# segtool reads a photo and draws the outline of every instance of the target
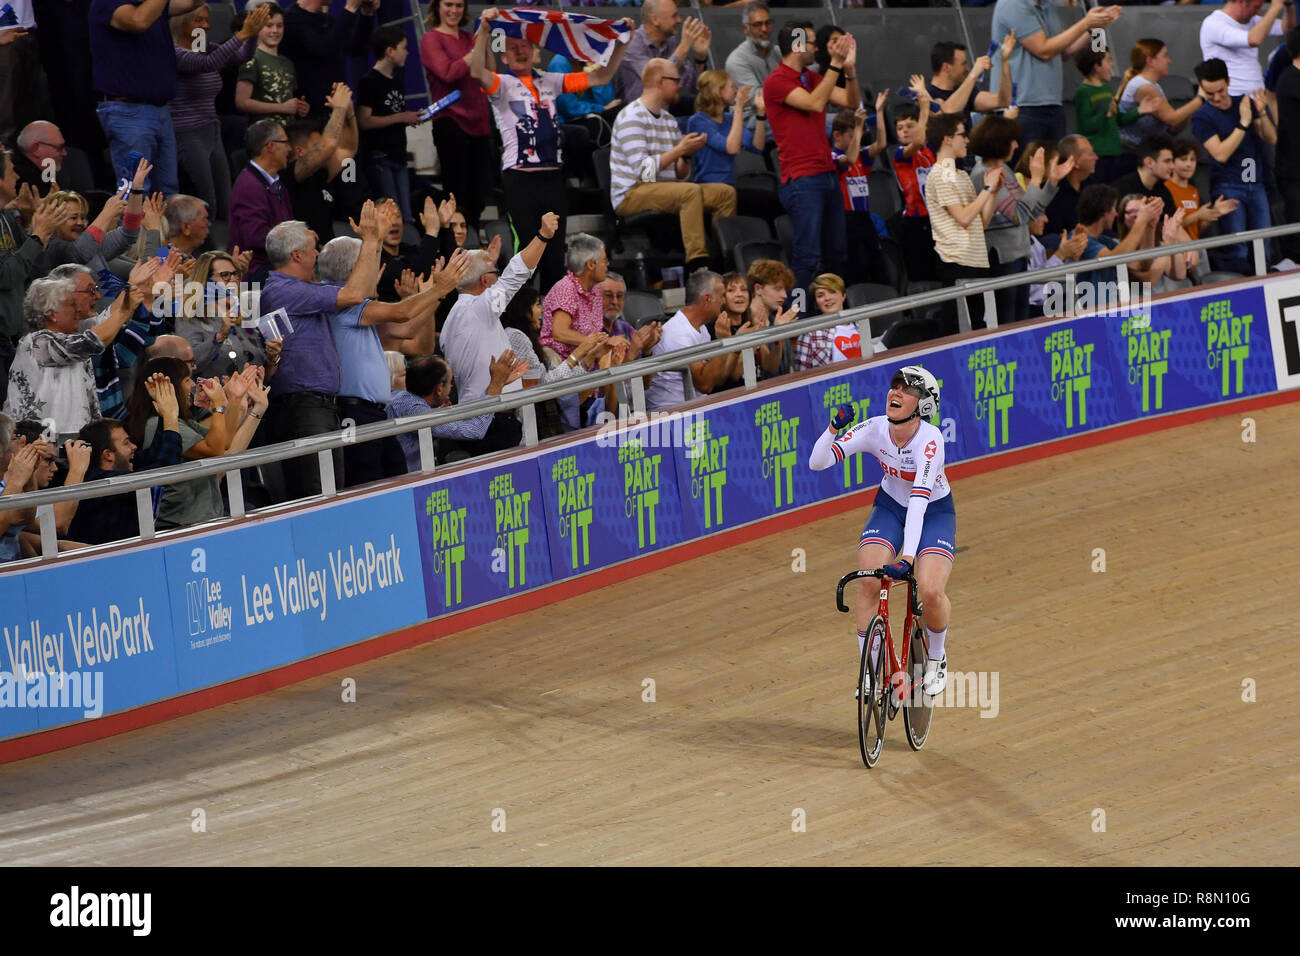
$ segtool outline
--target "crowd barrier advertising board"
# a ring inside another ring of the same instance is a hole
[[[635,427],[602,430],[569,444],[382,492],[169,543],[156,542],[101,557],[0,575],[0,740],[113,713],[301,661],[331,650],[878,484],[881,472],[874,459],[859,455],[820,473],[806,467],[809,451],[836,404],[853,403],[860,419],[880,413],[896,361],[845,367]],[[956,462],[1147,417],[1300,386],[1300,279],[1277,279],[1161,300],[1131,315],[1085,317],[1008,330],[906,356],[931,370],[942,385],[942,403],[935,421],[945,436],[947,462]]]

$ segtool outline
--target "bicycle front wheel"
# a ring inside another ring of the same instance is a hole
[[[881,754],[885,737],[887,697],[889,690],[885,677],[885,661],[887,652],[885,647],[886,627],[884,619],[878,615],[871,620],[863,648],[860,664],[858,695],[858,724],[861,753],[865,766],[869,768],[873,767]],[[872,643],[876,643],[879,649],[877,663],[872,667],[871,654]]]
[[[924,745],[928,737],[934,710],[930,698],[925,694],[922,684],[928,660],[927,651],[921,625],[916,622],[911,637],[909,673],[912,683],[909,699],[904,702],[904,721],[909,744],[914,751],[919,751]]]

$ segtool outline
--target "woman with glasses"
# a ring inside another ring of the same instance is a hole
[[[78,192],[67,190],[53,194],[52,201],[64,203],[70,216],[50,239],[38,263],[39,272],[46,273],[58,265],[69,262],[84,264],[96,275],[107,267],[108,262],[127,251],[136,240],[143,218],[144,191],[143,184],[153,167],[143,158],[128,189],[109,196],[95,220],[89,221],[90,202]]]
[[[201,296],[186,295],[184,314],[176,320],[176,333],[189,341],[194,349],[195,374],[202,377],[224,378],[241,371],[248,365],[264,367],[268,378],[274,373],[281,344],[278,340],[266,340],[257,328],[244,328],[240,292],[241,274],[229,252],[218,250],[201,254],[190,279],[191,287],[203,290]]]

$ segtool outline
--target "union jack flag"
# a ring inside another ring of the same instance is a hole
[[[632,31],[626,24],[619,21],[557,11],[525,8],[502,9],[492,25],[493,33],[500,29],[506,37],[523,38],[536,45],[578,61],[597,63],[602,66],[608,64],[616,42],[628,43]]]

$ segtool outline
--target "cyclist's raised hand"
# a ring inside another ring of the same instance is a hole
[[[839,404],[834,410],[830,424],[832,429],[836,431],[840,431],[852,423],[856,415],[856,410],[852,404]]]
[[[883,569],[886,575],[891,578],[898,579],[903,579],[910,573],[912,566],[911,562],[904,560],[900,560],[892,564],[886,565]]]

